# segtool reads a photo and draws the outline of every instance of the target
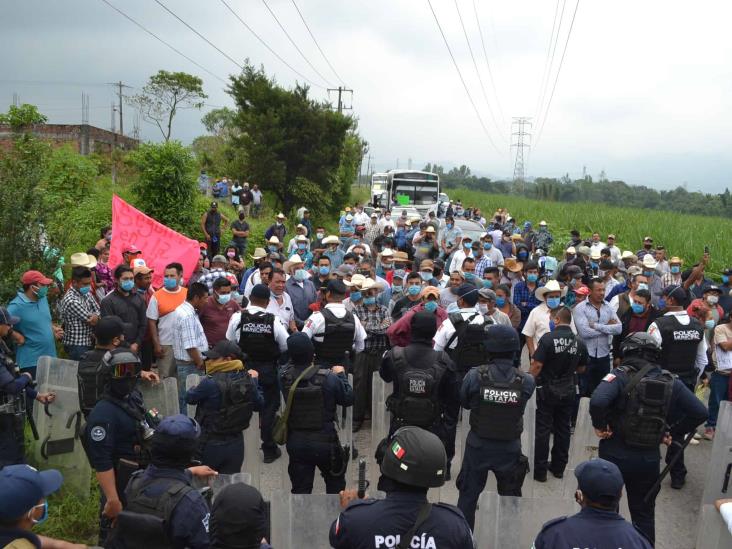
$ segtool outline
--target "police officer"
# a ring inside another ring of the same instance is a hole
[[[84,448],[91,466],[95,471],[100,487],[100,546],[107,539],[111,522],[119,515],[124,503],[124,489],[132,473],[146,465],[149,459],[148,447],[152,429],[147,421],[141,393],[135,387],[141,373],[141,364],[138,356],[125,348],[113,352],[109,362],[111,373],[109,381],[102,398],[94,407],[88,417],[84,435]]]
[[[396,431],[389,441],[387,450],[380,467],[386,485],[385,490],[387,494],[385,499],[356,499],[356,490],[349,490],[341,493],[341,502],[344,509],[330,528],[330,543],[333,548],[364,549],[370,548],[409,547],[449,549],[473,549],[475,545],[469,525],[458,508],[444,503],[430,504],[427,499],[427,489],[442,486],[445,481],[446,454],[443,444],[435,434],[415,426],[405,426]]]
[[[488,472],[493,471],[496,476],[498,494],[508,496],[521,496],[521,486],[529,468],[528,460],[521,452],[521,434],[523,430],[523,416],[526,404],[535,389],[534,378],[529,374],[521,372],[514,366],[516,354],[520,351],[519,336],[512,327],[498,325],[490,328],[486,333],[484,343],[488,362],[469,371],[463,382],[460,395],[461,405],[470,411],[470,429],[466,441],[462,466],[456,482],[459,493],[458,506],[473,528],[477,501],[486,483]]]
[[[544,524],[533,545],[534,549],[546,549],[580,547],[592,547],[598,549],[651,549],[652,545],[639,530],[625,520],[616,512],[622,494],[623,478],[617,466],[611,462],[598,458],[580,463],[574,472],[579,485],[574,498],[582,508],[580,512],[570,517],[562,517],[554,519]]]
[[[659,362],[662,367],[678,377],[685,386],[693,393],[698,379],[708,363],[706,341],[704,335],[704,325],[696,319],[689,316],[685,308],[687,303],[687,293],[681,286],[670,285],[663,290],[663,298],[659,300],[659,310],[665,310],[665,314],[649,325],[648,332],[663,350]],[[684,462],[683,449],[677,445],[670,445],[667,450],[665,459],[668,464],[677,452],[681,452],[681,456],[671,469],[671,488],[680,489],[684,486],[687,471]],[[683,437],[684,432],[672,428],[671,437],[678,442]]]
[[[243,355],[239,346],[229,340],[222,340],[216,344],[214,348],[204,353],[205,359],[206,375],[197,386],[188,390],[186,394],[186,404],[197,405],[195,419],[201,425],[202,433],[199,443],[200,462],[223,474],[234,474],[240,472],[244,459],[244,448],[243,431],[248,428],[253,412],[261,410],[264,405],[264,398],[257,381],[258,371],[251,369],[247,372],[242,361]]]
[[[628,336],[621,344],[621,365],[606,376],[593,393],[590,402],[590,412],[595,433],[600,437],[599,456],[618,465],[626,485],[629,507],[633,524],[653,543],[655,539],[655,500],[658,488],[644,501],[659,477],[660,454],[659,449],[661,442],[681,447],[685,437],[706,419],[708,414],[705,407],[680,379],[660,367],[661,349],[652,335],[642,332],[637,332]],[[679,435],[669,437],[668,431]]]
[[[315,361],[325,369],[339,364],[350,368],[350,360],[348,356],[352,350],[357,353],[363,351],[366,333],[360,321],[352,312],[347,310],[343,302],[346,296],[346,286],[342,280],[330,280],[326,288],[326,299],[327,303],[321,311],[313,313],[306,322],[302,332],[312,339],[315,351]]]
[[[436,315],[423,311],[415,314],[411,320],[412,342],[406,347],[395,347],[384,354],[379,372],[382,379],[387,383],[395,381],[392,394],[387,398],[387,407],[391,413],[390,435],[403,426],[412,425],[424,428],[436,434],[445,444],[447,456],[446,480],[450,479],[450,461],[454,456],[455,450],[454,439],[450,440],[445,429],[443,412],[447,406],[459,405],[459,386],[455,374],[453,362],[445,352],[432,350],[432,341],[437,329]]]
[[[307,335],[298,332],[288,338],[288,352],[290,360],[281,373],[281,383],[284,399],[289,402],[290,392],[294,390],[288,421],[287,451],[289,456],[288,471],[292,485],[292,493],[312,493],[315,468],[319,469],[325,481],[327,493],[337,493],[345,488],[345,475],[348,457],[344,456],[334,424],[337,405],[352,406],[354,399],[353,390],[349,383],[343,365],[336,365],[329,369],[319,369],[319,365],[313,363],[314,345]]]
[[[278,359],[287,349],[287,329],[275,314],[266,311],[271,295],[268,287],[263,284],[257,284],[252,288],[249,305],[242,312],[232,314],[227,331],[227,339],[238,344],[246,357],[247,368],[258,371],[257,382],[264,395],[264,405],[260,418],[260,432],[265,463],[271,463],[281,456],[281,451],[272,439],[272,430],[276,413],[279,407],[280,399],[277,381]]]
[[[112,549],[131,549],[141,547],[153,549],[165,549],[175,547],[198,549],[208,548],[210,544],[209,531],[210,512],[206,500],[191,484],[193,475],[204,477],[217,474],[206,466],[188,468],[197,449],[201,429],[196,421],[181,414],[163,418],[152,437],[150,448],[151,462],[147,468],[133,474],[125,490],[126,507],[119,515],[109,541],[105,547]]]
[[[455,365],[456,376],[458,385],[462,384],[463,378],[472,367],[485,363],[484,332],[487,325],[485,316],[475,308],[479,298],[478,288],[470,284],[462,284],[456,291],[458,298],[456,303],[458,310],[450,313],[437,331],[434,338],[434,351],[446,351]],[[445,412],[445,426],[447,433],[446,446],[450,460],[454,454],[455,440],[460,409],[459,402],[451,402],[446,405]]]
[[[6,308],[0,306],[0,469],[7,465],[21,464],[25,462],[24,431],[27,399],[36,400],[44,404],[52,402],[56,396],[52,393],[39,393],[34,389],[33,377],[28,371],[19,375],[19,370],[11,357],[11,353],[4,340],[12,332],[12,326],[21,320],[17,317],[10,315]]]
[[[570,426],[576,398],[575,372],[584,370],[588,360],[587,350],[583,342],[577,338],[570,325],[572,317],[570,309],[561,307],[551,311],[554,328],[539,339],[531,361],[530,374],[535,378],[537,386],[537,401],[534,458],[534,479],[540,482],[546,482],[548,468],[556,478],[561,478],[568,461],[570,441]],[[552,432],[554,436],[550,464],[549,459],[549,442]]]

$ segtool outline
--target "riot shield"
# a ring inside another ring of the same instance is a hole
[[[162,380],[156,383],[143,380],[139,380],[137,387],[143,397],[143,404],[146,410],[156,408],[163,418],[180,413],[179,406],[177,380],[174,376]]]
[[[186,379],[186,391],[187,391],[197,386],[203,376],[196,374],[189,374]],[[195,417],[197,406],[189,404],[187,406],[187,415],[192,418]]]
[[[386,407],[386,400],[391,394],[393,390],[393,383],[387,383],[380,377],[379,372],[374,372],[372,382],[372,399],[371,422],[371,435],[372,445],[375,450],[381,440],[387,437],[389,432],[391,416]]]
[[[704,504],[702,507],[695,549],[727,549],[732,547],[732,536],[729,531],[719,512],[714,505]]]
[[[589,411],[590,398],[584,397],[580,399],[576,425],[574,435],[571,442],[568,468],[575,469],[578,464],[595,457],[598,457],[599,439],[596,435],[593,427]]]
[[[702,500],[703,504],[713,504],[716,499],[729,498],[732,491],[730,486],[732,475],[732,404],[728,401],[722,401],[720,405],[713,444],[710,464],[707,468],[707,477]]]
[[[517,548],[522,547],[531,547],[543,524],[554,518],[573,514],[579,511],[579,507],[572,498],[557,498],[503,497],[494,492],[483,492],[480,497],[476,517],[476,527],[474,533],[476,547]]]
[[[523,429],[521,437],[521,451],[523,455],[527,456],[531,471],[526,474],[522,487],[522,496],[532,498],[534,493],[533,467],[534,463],[535,428],[536,406],[536,392],[534,392],[526,405],[523,420]]]
[[[43,356],[38,361],[36,377],[39,392],[53,392],[56,396],[55,401],[45,406],[35,402],[33,415],[38,431],[39,439],[34,446],[34,455],[36,463],[40,469],[54,468],[60,470],[64,477],[64,488],[69,489],[84,499],[88,498],[90,489],[91,469],[82,446],[84,419],[80,409],[77,374],[78,362]]]
[[[285,549],[329,547],[329,533],[332,522],[336,520],[341,510],[339,494],[314,494],[310,495],[300,494],[291,494],[287,491],[275,491],[271,501],[271,543],[273,547]]]

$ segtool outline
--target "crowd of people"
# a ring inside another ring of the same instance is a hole
[[[244,459],[243,431],[257,410],[263,462],[273,463],[287,447],[292,493],[311,494],[317,468],[329,493],[345,493],[349,454],[336,430],[336,408],[353,406],[353,432],[371,419],[372,377],[376,372],[394,388],[385,405],[392,414],[388,438],[375,442],[382,475],[378,486],[389,494],[415,494],[380,510],[396,518],[381,525],[377,507],[345,510],[330,533],[333,547],[361,547],[354,540],[393,528],[407,532],[419,511],[415,535],[442,535],[441,547],[469,547],[478,499],[492,470],[501,496],[519,496],[528,471],[537,483],[565,475],[580,397],[589,397],[591,421],[600,439],[600,459],[576,470],[583,510],[577,517],[546,525],[535,547],[600,546],[598,531],[612,547],[650,547],[655,540],[654,503],[659,486],[660,445],[666,444],[672,489],[682,489],[685,482],[684,447],[714,438],[719,405],[732,392],[731,268],[724,271],[721,285],[707,277],[708,250],[691,266],[646,236],[637,251],[620,251],[613,235],[571,233],[571,240],[560,246],[546,221],[518,223],[504,208],[487,220],[479,209],[450,202],[422,217],[354,204],[342,210],[335,232],[313,222],[307,209],[298,209],[293,235],[283,212],[275,215],[263,236],[267,246],[249,251],[250,217],[261,213],[262,198],[258,186],[220,180],[212,188],[218,201],[230,196],[238,217],[230,224],[214,200],[200,222],[205,236],[195,270],[186,273],[178,262],[165,265],[160,288],[151,287],[153,273],[142,249],[123,241],[119,266],[108,268],[112,227],[103,227],[95,247],[70,257],[71,275],[54,311],[48,301],[60,284],[37,270],[24,273],[18,294],[0,313],[1,356],[14,359],[19,371],[0,372],[0,388],[15,419],[25,397],[48,404],[54,395],[37,393],[32,385],[39,356],[56,356],[56,340],[84,372],[93,372],[81,393],[96,383],[101,395],[86,408],[85,449],[102,491],[100,539],[120,548],[152,535],[171,546],[208,547],[225,529],[215,511],[255,497],[232,490],[232,501],[217,499],[213,512],[190,486],[190,477],[240,472]],[[135,386],[140,376],[150,381],[177,378],[180,415],[167,418],[156,428],[145,458],[141,454],[138,427],[149,419]],[[27,469],[13,469],[24,457],[16,419],[0,430],[0,490],[5,491],[4,478],[33,477]],[[456,508],[422,517],[427,490],[454,478],[460,496]],[[529,463],[521,448],[524,409],[536,393],[535,462]],[[471,411],[462,463],[452,464],[461,408]],[[615,511],[624,483],[634,529],[606,526],[620,518]],[[40,500],[59,487],[56,478],[34,477]],[[456,220],[471,219],[484,229],[475,235],[462,231]],[[36,522],[36,505],[22,510],[26,526]],[[702,385],[709,388],[708,409],[694,394]],[[146,514],[158,517],[143,528],[129,527]],[[196,387],[185,389],[189,374],[205,375]],[[409,460],[414,459],[414,475],[399,473]],[[186,418],[187,405],[196,406],[195,418]],[[424,449],[424,456],[412,457],[410,448]],[[521,368],[524,349],[530,364]]]

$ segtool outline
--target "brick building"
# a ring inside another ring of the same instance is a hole
[[[139,143],[139,140],[86,124],[79,125],[63,124],[42,124],[34,127],[32,133],[39,138],[49,141],[55,146],[60,146],[68,144],[72,144],[78,152],[84,155],[92,153],[109,153],[115,146],[127,150],[135,149]],[[12,138],[11,126],[0,124],[0,147],[8,146]]]

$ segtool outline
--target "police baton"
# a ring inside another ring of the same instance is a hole
[[[673,456],[671,460],[662,471],[657,480],[643,498],[643,502],[646,503],[652,498],[654,494],[659,488],[663,480],[669,473],[672,468],[683,455],[684,451],[694,437],[695,431],[691,431],[687,436],[683,444],[682,444],[672,440],[672,445],[680,446],[679,451]]]
[[[29,425],[31,429],[34,440],[39,441],[39,435],[36,424],[32,415],[32,411],[26,407],[26,415]]]
[[[357,495],[359,499],[364,499],[368,485],[368,481],[366,479],[366,462],[363,458],[359,460],[358,469],[358,478]]]

